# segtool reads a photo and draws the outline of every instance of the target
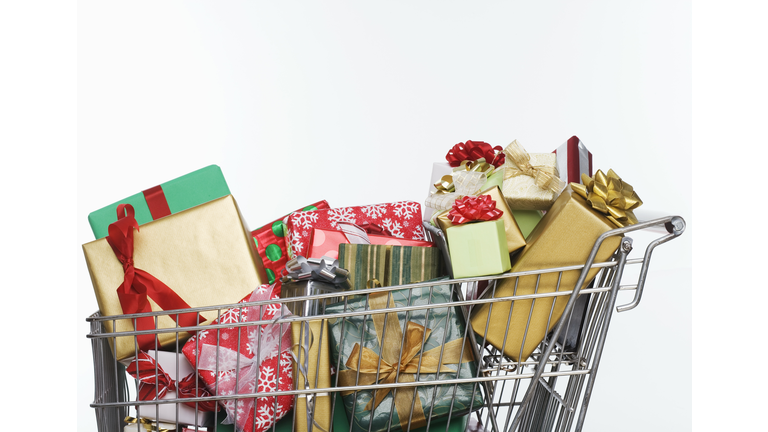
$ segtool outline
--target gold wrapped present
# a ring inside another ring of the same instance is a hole
[[[331,387],[331,369],[329,351],[327,320],[313,320],[311,321],[297,321],[292,323],[292,331],[293,351],[298,363],[294,370],[294,381],[297,390],[327,388]],[[309,430],[308,425],[312,422],[314,431],[329,431],[331,420],[331,396],[327,391],[310,395],[313,399],[313,412],[308,412],[307,394],[297,395],[295,408],[296,412],[295,432],[305,432]]]
[[[505,171],[502,189],[503,194],[511,210],[548,210],[556,199],[564,185],[558,176],[557,167],[557,159],[555,153],[538,153],[530,154],[515,140],[504,149],[505,157],[505,163],[503,167]]]
[[[598,170],[594,181],[586,176],[585,186],[573,184],[567,187],[528,237],[527,245],[515,259],[511,271],[518,272],[584,264],[599,236],[610,230],[636,221],[631,210],[642,203],[632,189],[610,170],[607,176]],[[553,305],[553,298],[539,298],[535,300],[516,300],[513,308],[511,302],[493,303],[492,311],[488,303],[476,309],[471,314],[471,322],[475,331],[492,345],[503,350],[506,355],[517,361],[525,361],[549,331],[553,329],[561,316],[568,300],[568,296],[559,296]],[[536,275],[498,280],[494,295],[490,288],[483,296],[495,298],[555,292],[558,282],[559,273],[545,273],[538,280]],[[621,242],[621,236],[613,236],[604,240],[595,258],[595,263],[608,261]],[[559,291],[573,290],[581,270],[562,272]],[[599,269],[593,268],[588,273],[583,288],[594,278]]]
[[[121,300],[132,304],[132,313],[145,312],[236,303],[267,281],[261,261],[254,249],[250,234],[243,221],[234,198],[229,195],[142,225],[140,231],[129,224],[124,225],[123,238],[110,231],[110,236],[82,245],[101,315],[108,316],[125,314]],[[117,361],[136,354],[133,335],[114,338],[114,348]],[[192,325],[209,322],[217,317],[214,311],[197,317],[195,313],[179,314],[179,325]],[[113,321],[104,321],[107,332],[125,332],[135,330],[131,319],[120,319],[113,328]],[[173,328],[177,326],[172,316],[158,315],[157,328]],[[153,335],[136,336],[140,347],[155,349]],[[158,334],[157,341],[160,346],[175,342],[176,332]],[[137,320],[138,330],[155,328],[154,317]],[[188,337],[188,333],[178,333],[180,345]],[[120,251],[117,256],[109,243],[110,239]],[[127,216],[115,223],[129,220]]]

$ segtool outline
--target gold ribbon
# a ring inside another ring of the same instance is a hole
[[[138,423],[148,432],[169,432],[169,429],[163,428],[158,427],[153,420],[145,418],[141,418],[137,419],[130,416],[126,416],[124,421],[129,424],[134,424]]]
[[[560,179],[556,167],[546,166],[531,166],[529,153],[515,140],[504,149],[505,157],[505,164],[502,166],[505,170],[504,180],[523,175],[533,178],[535,183],[540,189],[550,191],[557,195],[563,189],[564,183]]]
[[[437,190],[434,194],[442,194],[454,192],[456,189],[453,176],[461,172],[475,172],[485,174],[487,179],[496,169],[492,164],[486,162],[485,158],[481,158],[475,161],[469,160],[462,161],[461,164],[453,169],[453,173],[444,176],[436,183],[434,185]]]
[[[371,314],[376,329],[376,333],[381,349],[381,356],[370,349],[355,344],[352,353],[345,364],[349,369],[340,372],[339,378],[342,386],[369,385],[376,383],[390,384],[397,382],[409,383],[414,382],[416,373],[448,373],[457,371],[443,365],[465,363],[473,360],[471,350],[465,346],[462,356],[463,337],[424,352],[422,342],[428,339],[432,330],[413,322],[406,323],[405,338],[401,351],[400,343],[389,342],[383,345],[381,338],[385,331],[390,341],[403,341],[403,334],[396,312]],[[402,389],[395,394],[395,405],[401,426],[405,430],[408,426],[408,418],[413,404],[411,423],[412,428],[420,427],[427,424],[420,398],[409,389]],[[370,294],[369,299],[370,310],[396,307],[393,301],[385,291],[384,293]],[[367,410],[376,409],[392,389],[377,389],[375,400],[371,400],[364,409]],[[354,391],[345,391],[343,395],[350,395]],[[442,350],[442,363],[439,362]]]
[[[631,185],[623,180],[610,168],[607,175],[598,169],[593,179],[582,173],[582,184],[570,183],[572,189],[587,200],[591,204],[592,208],[605,214],[609,220],[619,227],[630,225],[638,222],[632,210],[643,204]]]

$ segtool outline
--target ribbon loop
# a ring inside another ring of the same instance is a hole
[[[540,166],[533,166],[530,162],[530,154],[519,144],[516,139],[503,150],[506,156],[506,160],[504,164],[505,173],[504,178],[506,180],[510,178],[522,175],[528,176],[534,179],[535,184],[541,189],[550,191],[557,194],[563,189],[565,185],[559,178],[556,167]]]
[[[473,221],[489,221],[499,219],[503,214],[502,210],[496,208],[496,202],[490,195],[482,195],[480,196],[468,196],[455,201],[452,208],[448,214],[449,220],[454,224],[461,224]]]
[[[446,155],[446,159],[452,167],[457,167],[465,160],[476,161],[479,159],[483,159],[496,167],[501,166],[505,161],[505,156],[500,146],[491,147],[487,142],[469,140],[464,143],[459,143],[453,146]]]
[[[574,192],[586,199],[593,209],[605,214],[607,218],[618,227],[623,227],[637,223],[637,219],[633,212],[634,209],[642,205],[642,201],[636,193],[631,185],[624,181],[610,168],[607,175],[598,169],[593,179],[582,173],[582,184],[572,183],[570,185]]]
[[[285,283],[308,280],[312,280],[340,285],[348,287],[349,281],[348,282],[349,271],[339,267],[338,260],[325,256],[321,258],[306,258],[302,256],[297,256],[287,262],[285,270],[289,273],[281,277],[281,282]]]
[[[107,241],[124,270],[124,281],[117,289],[117,294],[124,314],[147,313],[152,311],[152,307],[149,301],[150,297],[162,310],[183,309],[191,307],[178,294],[158,279],[146,271],[136,268],[134,264],[134,228],[137,232],[140,228],[134,217],[134,208],[129,204],[120,204],[117,208],[118,220],[108,226]],[[203,316],[195,313],[189,313],[169,316],[182,327],[193,326],[206,320]],[[153,317],[144,316],[135,319],[135,330],[155,330],[155,325]],[[145,334],[136,336],[139,348],[143,350],[149,349],[156,341],[156,336]]]

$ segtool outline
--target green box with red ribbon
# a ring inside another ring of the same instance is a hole
[[[88,219],[96,240],[108,236],[108,226],[117,220],[117,208],[119,204],[131,204],[135,212],[135,218],[139,225],[179,212],[230,194],[229,189],[221,170],[217,165],[211,165],[153,187],[104,207],[89,214]]]

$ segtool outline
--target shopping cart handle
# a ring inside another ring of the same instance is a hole
[[[628,304],[616,307],[617,312],[624,312],[633,309],[638,306],[641,299],[652,253],[655,247],[681,235],[685,229],[685,222],[683,218],[678,216],[673,216],[665,219],[658,219],[654,221],[650,221],[649,223],[664,221],[664,226],[669,234],[659,238],[651,242],[646,249],[640,274],[635,292],[634,299]]]

